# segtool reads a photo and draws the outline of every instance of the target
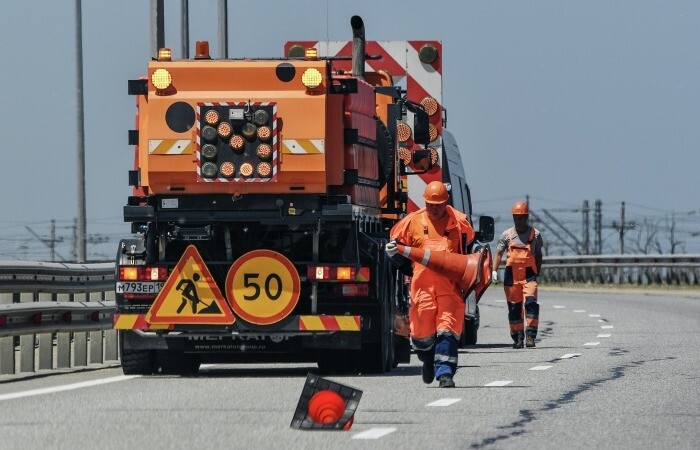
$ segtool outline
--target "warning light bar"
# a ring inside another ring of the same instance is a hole
[[[166,267],[146,266],[124,266],[119,268],[119,281],[165,281],[167,278],[168,272]]]
[[[370,272],[369,267],[362,267],[358,268],[354,266],[308,266],[307,271],[307,280],[316,280],[330,282],[359,282],[364,283],[370,281]]]

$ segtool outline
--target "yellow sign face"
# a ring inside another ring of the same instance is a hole
[[[235,320],[220,291],[195,246],[190,245],[185,251],[146,315],[146,321],[150,323],[189,324],[232,324]]]
[[[288,316],[297,304],[300,294],[300,280],[297,270],[287,258],[276,252],[269,250],[255,250],[240,257],[231,267],[227,275],[225,289],[227,298],[232,309],[241,319],[254,324],[265,325],[276,323]]]

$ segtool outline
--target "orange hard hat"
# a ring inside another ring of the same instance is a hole
[[[433,181],[427,185],[423,196],[426,202],[432,204],[438,204],[445,203],[448,199],[448,192],[446,187],[443,182],[437,181]]]
[[[526,203],[521,201],[520,202],[516,202],[513,206],[512,211],[511,211],[513,215],[528,215],[529,211]]]

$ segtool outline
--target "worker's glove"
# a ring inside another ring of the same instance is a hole
[[[493,270],[492,273],[492,281],[494,284],[498,284],[499,283],[498,272],[497,270]]]
[[[396,242],[392,240],[386,244],[385,249],[386,253],[391,257],[392,257],[398,253]]]

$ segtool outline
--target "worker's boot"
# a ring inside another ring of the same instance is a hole
[[[442,374],[438,379],[440,388],[454,388],[455,386],[452,375],[448,374]]]
[[[525,341],[525,345],[526,347],[531,348],[535,347],[535,337],[533,336],[527,336]]]
[[[523,338],[522,334],[518,334],[517,338],[514,343],[513,346],[514,349],[522,349],[524,346]]]

